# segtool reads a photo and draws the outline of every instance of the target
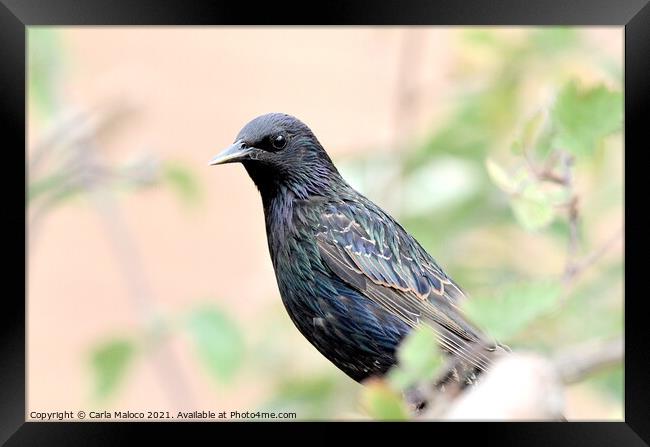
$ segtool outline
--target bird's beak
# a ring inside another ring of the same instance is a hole
[[[229,147],[225,149],[210,160],[209,165],[217,165],[221,164],[239,162],[247,158],[247,156],[252,150],[252,148],[245,145],[239,140]]]

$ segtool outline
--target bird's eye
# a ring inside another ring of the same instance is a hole
[[[285,147],[286,143],[286,139],[285,136],[281,135],[276,135],[276,136],[272,138],[272,143],[273,147],[277,149],[281,149]]]

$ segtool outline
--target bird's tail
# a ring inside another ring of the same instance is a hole
[[[447,357],[447,363],[441,368],[441,372],[433,382],[432,390],[413,389],[406,392],[406,399],[414,410],[418,413],[431,405],[431,398],[441,400],[450,400],[459,394],[468,387],[474,385],[478,380],[480,376],[486,372],[486,368],[477,366],[476,364],[454,355],[450,353]],[[482,357],[486,359],[488,367],[496,358],[504,355],[508,355],[511,351],[507,345],[495,343],[488,347],[484,345],[474,345],[470,348],[481,352]]]

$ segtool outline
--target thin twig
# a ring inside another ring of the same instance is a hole
[[[540,172],[536,174],[539,179],[565,186],[567,186],[567,179],[550,170],[545,169]]]
[[[567,208],[567,216],[569,231],[567,243],[567,253],[565,266],[563,275],[563,279],[567,280],[573,276],[576,265],[576,258],[579,252],[580,244],[579,224],[580,220],[579,198],[574,189],[573,169],[575,158],[565,150],[557,150],[552,153],[557,154],[549,157],[543,168],[538,168],[533,162],[526,148],[524,154],[528,167],[532,173],[538,180],[551,182],[562,186],[565,190],[569,199],[565,204],[559,205]],[[554,170],[556,162],[560,164],[561,173],[559,173]]]
[[[59,123],[55,126],[39,141],[33,144],[29,164],[29,174],[34,175],[54,149],[60,146],[74,147],[77,140],[91,134],[97,135],[117,122],[123,120],[135,109],[132,105],[118,100],[111,103],[86,110],[74,111],[67,116],[62,117]]]
[[[565,276],[564,279],[565,283],[573,281],[582,273],[597,262],[612,248],[623,238],[623,228],[621,227],[602,244],[588,255],[581,260],[574,262],[570,274]]]
[[[147,322],[148,329],[152,329],[158,320],[158,314],[153,304],[154,301],[150,287],[144,276],[141,259],[115,201],[105,192],[101,190],[96,190],[92,193],[95,206],[101,216],[116,257],[121,268],[137,311],[143,321]],[[152,358],[156,375],[176,407],[180,408],[187,404],[192,408],[190,391],[178,366],[178,361],[167,343],[153,345],[154,350]]]
[[[575,275],[576,263],[576,258],[579,247],[579,218],[578,197],[574,195],[570,199],[568,207],[568,220],[569,234],[567,244],[567,259],[563,276],[565,280],[567,280]]]
[[[573,173],[574,157],[566,151],[562,150],[558,150],[560,167],[563,173],[559,174],[554,172],[551,166],[547,165],[542,171],[538,173],[539,178],[562,185],[565,189],[569,198],[567,208],[569,232],[567,244],[567,257],[564,271],[563,278],[567,278],[573,275],[576,257],[579,251],[580,242],[579,227],[580,216],[579,207],[579,198],[574,189]]]
[[[403,36],[397,69],[398,69],[396,84],[396,106],[394,110],[395,127],[394,146],[401,147],[410,135],[409,126],[413,125],[418,106],[417,83],[417,77],[420,71],[423,51],[423,42],[422,35],[411,30],[406,30]]]
[[[87,120],[87,114],[80,112],[75,112],[69,116],[65,117],[45,135],[43,139],[32,145],[32,155],[30,159],[29,166],[30,174],[35,174],[49,154],[76,128],[83,122]]]
[[[394,132],[392,145],[394,150],[403,151],[406,143],[411,137],[412,131],[411,127],[415,122],[418,108],[417,79],[420,72],[423,50],[423,44],[422,31],[406,30],[403,34],[397,62],[397,74],[395,88],[396,95],[394,113]],[[404,173],[402,164],[398,164],[393,180],[385,182],[388,188],[386,194],[392,201],[393,212],[399,214],[401,205],[403,201],[401,197]]]
[[[607,368],[619,365],[622,363],[624,356],[624,342],[622,336],[613,340],[590,342],[567,349],[556,356],[554,361],[564,384],[571,384],[576,383],[597,372]]]

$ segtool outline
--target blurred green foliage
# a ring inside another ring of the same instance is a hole
[[[488,158],[486,162],[487,171],[492,181],[504,191],[510,195],[510,204],[514,216],[524,229],[533,231],[541,229],[552,223],[556,216],[557,207],[568,202],[570,196],[565,188],[553,187],[556,185],[536,181],[530,171],[524,167],[511,174],[494,161]]]
[[[106,120],[106,129],[99,128],[95,131],[106,130],[114,132],[113,121],[123,120],[129,111],[120,111],[113,117],[110,110],[105,112],[106,116],[93,117],[90,112],[78,115],[76,125],[67,114],[66,102],[62,92],[62,78],[68,63],[60,31],[51,27],[29,27],[28,32],[28,81],[28,106],[32,117],[42,121],[39,125],[51,134],[43,141],[37,142],[32,152],[28,170],[27,203],[35,209],[42,204],[47,204],[48,211],[74,197],[82,196],[91,188],[99,185],[114,193],[122,189],[133,190],[160,185],[169,186],[184,204],[197,205],[202,198],[201,187],[198,178],[192,169],[180,162],[172,160],[159,161],[152,153],[139,154],[119,165],[105,165],[86,153],[96,149],[95,135],[91,133],[81,138],[73,131],[77,127],[84,129],[89,126],[87,121],[93,119]]]
[[[514,283],[509,284],[500,291],[495,291],[495,295],[488,297],[473,297],[465,302],[463,307],[466,314],[470,319],[482,325],[487,333],[501,341],[513,340],[517,334],[537,319],[555,310],[563,293],[560,284],[555,281],[528,281],[518,284]]]
[[[376,420],[399,421],[404,421],[409,419],[409,412],[400,394],[381,381],[371,381],[365,385],[361,395],[361,404],[363,409],[367,415]]]
[[[339,164],[345,177],[368,197],[389,209],[471,296],[464,306],[467,313],[482,328],[514,349],[531,349],[550,354],[575,343],[621,336],[623,317],[623,263],[620,257],[590,267],[590,271],[569,287],[560,281],[570,232],[566,209],[574,196],[580,196],[579,248],[576,255],[583,257],[598,247],[605,231],[601,222],[622,222],[622,61],[614,60],[586,42],[578,28],[530,28],[514,34],[491,28],[473,28],[458,33],[452,71],[454,88],[442,98],[449,108],[422,141],[408,141],[409,151],[398,156],[373,149]],[[88,362],[94,379],[94,394],[102,399],[116,394],[138,361],[169,336],[185,335],[198,362],[216,383],[232,385],[238,375],[255,381],[262,373],[269,388],[259,407],[274,411],[296,411],[300,418],[314,419],[366,415],[376,419],[399,420],[409,417],[400,392],[435,375],[442,362],[432,331],[425,328],[413,332],[400,347],[397,367],[390,372],[387,381],[374,381],[362,389],[332,367],[301,371],[292,344],[295,334],[281,304],[244,327],[255,326],[262,335],[256,338],[221,308],[207,302],[178,317],[171,316],[129,337],[118,334],[93,344]],[[60,35],[51,29],[30,27],[28,55],[29,106],[42,120],[54,120],[61,97],[59,78],[65,59]],[[101,184],[112,192],[126,185],[129,190],[160,184],[166,184],[185,204],[198,204],[203,193],[194,172],[177,162],[145,159],[117,166],[107,166]],[[29,178],[28,207],[44,202],[57,204],[84,191],[83,182],[72,181],[87,171],[73,171],[64,162]],[[598,373],[584,383],[611,397],[622,408],[623,366]],[[539,173],[547,169],[562,176],[569,173],[574,181],[570,186],[547,179]],[[574,164],[566,163],[568,155],[576,158]]]
[[[623,117],[623,97],[621,91],[611,91],[602,85],[587,89],[580,89],[576,82],[572,81],[564,86],[559,94],[552,112],[552,121],[556,128],[555,138],[553,142],[554,147],[565,148],[576,155],[590,155],[595,152],[603,137],[621,130]]]
[[[198,363],[202,365],[210,378],[216,383],[225,384],[231,383],[241,368],[246,355],[246,343],[243,330],[229,315],[209,300],[197,305],[179,317],[170,316],[165,318],[157,318],[155,323],[145,327],[140,331],[132,334],[128,337],[118,334],[112,336],[106,335],[105,340],[92,345],[89,360],[93,377],[94,395],[101,400],[117,394],[119,387],[125,380],[127,371],[136,361],[144,358],[170,338],[182,336],[191,342],[190,350],[194,353]]]
[[[59,79],[61,69],[65,63],[64,55],[59,33],[52,28],[38,27],[28,27],[27,64],[28,69],[27,78],[30,106],[35,107],[36,112],[45,117],[51,116],[55,111],[58,89],[57,83]]]
[[[94,116],[90,110],[69,117],[66,101],[62,94],[62,71],[66,67],[65,46],[59,31],[53,28],[29,27],[28,32],[28,104],[31,117],[39,120],[39,125],[46,130],[44,139],[33,144],[29,162],[26,206],[30,214],[30,224],[34,229],[41,218],[73,197],[85,196],[100,189],[117,197],[121,191],[131,192],[158,185],[168,185],[183,203],[196,206],[202,197],[202,190],[195,173],[184,164],[173,160],[160,161],[153,153],[136,153],[123,163],[111,164],[104,160],[95,134],[100,130],[114,131],[113,120],[124,119],[124,111],[105,111],[106,116]],[[91,345],[88,362],[93,378],[93,395],[101,400],[115,395],[128,377],[128,372],[137,360],[151,353],[169,334],[169,329],[175,327],[169,320],[154,319],[146,323],[141,331],[128,337],[118,334],[106,338]],[[231,380],[240,367],[245,351],[243,332],[221,309],[207,305],[191,311],[181,327],[190,336],[198,359],[215,379],[222,382]],[[95,128],[87,123],[94,119],[101,123]],[[122,242],[129,246],[130,240],[126,237]]]
[[[575,263],[597,250],[603,242],[603,218],[610,220],[608,231],[613,233],[622,222],[622,139],[623,107],[619,64],[585,42],[579,30],[567,28],[539,28],[514,35],[490,29],[473,29],[462,33],[457,54],[455,91],[448,93],[453,106],[422,143],[413,142],[414,149],[401,159],[384,155],[348,160],[342,170],[356,187],[391,210],[470,295],[463,307],[471,319],[494,337],[516,349],[533,349],[549,355],[580,342],[622,336],[623,265],[620,257],[587,267],[590,271],[566,284],[562,279],[565,260],[573,256]],[[622,409],[622,365],[599,373],[597,379],[584,381],[609,394]],[[388,377],[394,391],[414,382],[404,371],[405,357],[413,349],[408,338],[400,349],[400,364]],[[398,204],[377,179],[390,176],[400,184]],[[420,364],[440,364],[437,349],[420,349]],[[569,210],[575,205],[579,217],[571,224]],[[575,254],[567,248],[572,237],[577,237]],[[571,236],[571,225],[576,225],[578,235]]]
[[[212,305],[205,305],[192,311],[187,319],[186,326],[194,343],[196,353],[211,375],[223,382],[231,381],[241,365],[245,354],[245,345],[243,333],[239,326],[220,309]]]
[[[261,411],[279,411],[296,412],[303,419],[316,419],[321,418],[325,415],[338,415],[345,406],[345,399],[341,398],[347,391],[341,385],[335,376],[316,372],[312,374],[287,374],[286,369],[284,374],[278,376],[273,382],[273,390],[270,397],[261,406]],[[261,369],[257,371],[265,371]]]
[[[29,183],[26,197],[27,205],[36,201],[46,196],[52,202],[57,204],[81,192],[79,188],[65,186],[70,178],[63,173],[54,173],[43,178],[39,178],[34,180]]]
[[[166,162],[162,171],[162,177],[169,185],[183,202],[189,205],[197,205],[202,198],[202,190],[194,173],[189,168],[178,162]]]
[[[394,368],[389,372],[388,380],[392,387],[397,390],[404,391],[423,382],[428,382],[434,379],[437,374],[439,369],[443,362],[438,346],[437,338],[435,332],[427,326],[423,326],[413,331],[403,340],[398,355],[398,367]]]
[[[120,337],[116,337],[104,342],[97,344],[93,349],[90,358],[90,362],[93,373],[95,385],[95,396],[100,399],[103,399],[114,393],[117,388],[123,381],[129,369],[135,359],[137,351],[135,341],[129,338]]]

